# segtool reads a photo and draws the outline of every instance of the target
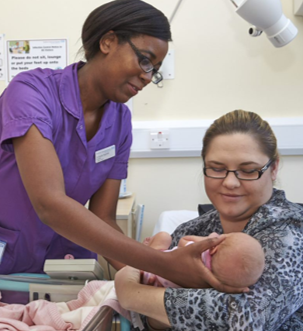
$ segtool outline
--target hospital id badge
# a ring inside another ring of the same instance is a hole
[[[115,145],[113,145],[106,148],[99,150],[95,152],[95,162],[98,163],[106,160],[115,156]]]
[[[1,265],[2,258],[5,250],[6,244],[6,242],[0,240],[0,263]]]

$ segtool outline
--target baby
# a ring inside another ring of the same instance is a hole
[[[201,258],[206,267],[211,270],[218,280],[227,285],[240,288],[250,286],[256,283],[263,271],[265,263],[265,259],[263,250],[259,242],[251,236],[241,232],[226,234],[226,239],[220,244],[202,253]],[[165,250],[170,246],[172,238],[167,232],[160,232],[152,237],[144,240],[144,244],[156,249]],[[159,276],[155,276],[156,280],[152,282],[154,286],[163,287],[179,287],[179,286]],[[142,278],[142,283],[149,285],[152,274],[144,272]],[[194,242],[184,238],[179,239],[178,247],[173,248],[183,247]],[[215,232],[208,237],[212,237],[219,236]],[[211,287],[205,282],[204,288]]]

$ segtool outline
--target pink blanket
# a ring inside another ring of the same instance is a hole
[[[130,313],[119,306],[116,295],[113,281],[90,281],[79,293],[77,299],[67,302],[56,303],[43,300],[32,301],[26,305],[14,304],[9,305],[0,302],[0,331],[4,330],[13,331],[34,331],[81,330],[86,326],[101,307],[107,306],[112,308],[130,321]]]

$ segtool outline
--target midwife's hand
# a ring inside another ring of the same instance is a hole
[[[219,237],[219,233],[218,235],[215,231],[208,236],[206,237],[191,235],[185,236],[180,239],[178,245],[178,247],[184,247],[194,242],[199,242],[207,239],[208,238],[212,238]]]
[[[234,293],[240,293],[249,291],[249,288],[234,288],[221,283],[203,263],[201,259],[201,253],[206,250],[218,245],[225,240],[225,235],[220,235],[222,236],[210,238],[203,238],[203,240],[173,251],[162,253],[168,255],[166,262],[170,269],[166,268],[161,276],[174,282],[182,287],[193,288],[199,288],[212,287],[221,292]]]

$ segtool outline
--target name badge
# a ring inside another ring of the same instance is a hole
[[[112,145],[112,146],[105,148],[101,150],[95,152],[95,162],[98,163],[113,157],[116,155],[115,152],[115,145]]]
[[[0,240],[0,263],[1,265],[2,258],[5,250],[6,244],[6,242]]]

